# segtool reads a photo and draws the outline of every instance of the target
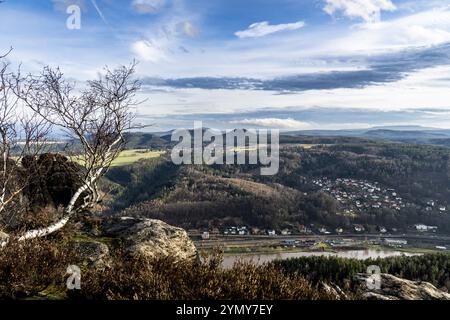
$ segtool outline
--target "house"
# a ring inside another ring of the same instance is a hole
[[[336,230],[336,233],[340,234],[344,232],[343,228],[336,228],[335,232]]]
[[[399,239],[384,239],[384,244],[389,246],[392,247],[401,247],[408,244],[408,242],[407,240]]]
[[[445,212],[446,211],[446,207],[444,206],[440,206],[439,210],[442,212]]]
[[[427,226],[423,224],[417,224],[414,226],[417,231],[419,231],[423,232],[428,230]]]
[[[414,226],[417,231],[422,232],[431,231],[435,231],[439,228],[436,226],[429,226],[422,224],[417,224]]]
[[[301,233],[305,234],[308,233],[308,228],[304,225],[299,225],[298,227],[298,231]]]
[[[378,229],[379,232],[382,233],[386,233],[387,231],[387,229],[385,227],[381,226],[379,226]]]
[[[209,240],[210,238],[210,233],[206,231],[202,233],[202,240]]]
[[[282,235],[291,235],[291,231],[287,229],[283,229],[281,232]]]
[[[355,231],[358,232],[364,232],[365,230],[363,226],[361,225],[355,225],[354,228]]]
[[[275,236],[276,235],[276,231],[274,230],[267,230],[267,234],[270,236]]]

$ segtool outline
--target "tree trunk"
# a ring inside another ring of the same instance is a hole
[[[65,216],[58,221],[47,227],[34,230],[27,231],[21,236],[16,239],[19,241],[24,241],[46,236],[51,234],[63,228],[68,222],[73,214],[74,207],[76,202],[83,192],[89,188],[88,184],[85,184],[79,188],[72,198],[65,210]],[[6,246],[10,240],[10,236],[0,243],[0,247]]]

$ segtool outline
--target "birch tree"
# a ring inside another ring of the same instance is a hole
[[[46,137],[50,128],[49,124],[43,119],[36,118],[31,115],[19,107],[20,98],[14,93],[14,88],[17,84],[17,77],[10,70],[10,64],[4,61],[0,65],[0,215],[2,224],[11,220],[17,215],[21,213],[23,208],[20,204],[20,195],[29,182],[29,177],[23,174],[21,166],[22,159],[26,156],[34,157],[38,154],[43,152],[45,145]]]
[[[15,92],[20,101],[42,119],[65,134],[70,139],[74,142],[73,158],[83,167],[79,172],[80,185],[64,209],[64,213],[61,219],[46,227],[34,230],[30,230],[19,236],[17,240],[22,241],[48,235],[63,228],[76,214],[88,214],[100,198],[98,183],[101,177],[105,174],[124,147],[124,133],[130,129],[137,128],[132,125],[134,118],[133,109],[139,102],[134,98],[140,87],[139,81],[133,78],[136,62],[113,70],[106,68],[97,80],[88,81],[84,89],[77,90],[75,83],[68,81],[60,70],[46,67],[39,76],[28,76],[23,79],[17,79],[17,84]]]

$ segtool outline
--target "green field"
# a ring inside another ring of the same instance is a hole
[[[139,149],[131,149],[122,151],[118,157],[113,161],[111,167],[116,167],[130,165],[140,160],[147,159],[157,158],[166,153],[163,151],[151,151]],[[83,160],[82,160],[77,157],[72,157],[73,161],[82,164]]]
[[[118,158],[113,161],[112,166],[113,167],[123,166],[132,164],[140,160],[146,159],[157,158],[164,154],[166,152],[162,151],[151,151],[135,149],[131,149],[133,150],[125,150],[121,152]]]

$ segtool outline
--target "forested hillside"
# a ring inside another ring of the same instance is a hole
[[[279,174],[272,176],[260,176],[256,165],[175,166],[171,162],[169,156],[137,162],[133,166],[113,168],[108,175],[109,180],[121,186],[121,190],[114,199],[110,212],[115,214],[153,217],[187,228],[218,227],[240,224],[262,228],[284,228],[297,229],[300,225],[316,224],[334,228],[339,227],[349,228],[356,223],[374,227],[378,225],[406,230],[416,223],[423,223],[438,226],[441,232],[450,232],[450,150],[443,147],[371,142],[350,138],[283,137],[281,146]],[[385,199],[368,202],[374,194],[360,194],[335,181],[350,179],[348,183],[367,185],[375,184],[383,192],[395,195],[390,206],[384,206]],[[349,197],[348,203],[341,203],[335,193],[344,191]],[[324,177],[332,185],[332,189],[317,187]],[[433,200],[433,207],[426,204]],[[355,200],[360,209],[353,206]]]
[[[276,261],[274,264],[283,270],[288,274],[298,274],[303,276],[314,283],[322,281],[335,283],[347,289],[351,289],[353,277],[358,273],[362,273],[366,272],[367,267],[371,265],[376,265],[380,267],[382,273],[387,273],[415,281],[428,281],[444,291],[450,291],[450,255],[446,254],[428,254],[422,256],[406,257],[406,256],[381,259],[358,260],[333,257],[306,257]]]

